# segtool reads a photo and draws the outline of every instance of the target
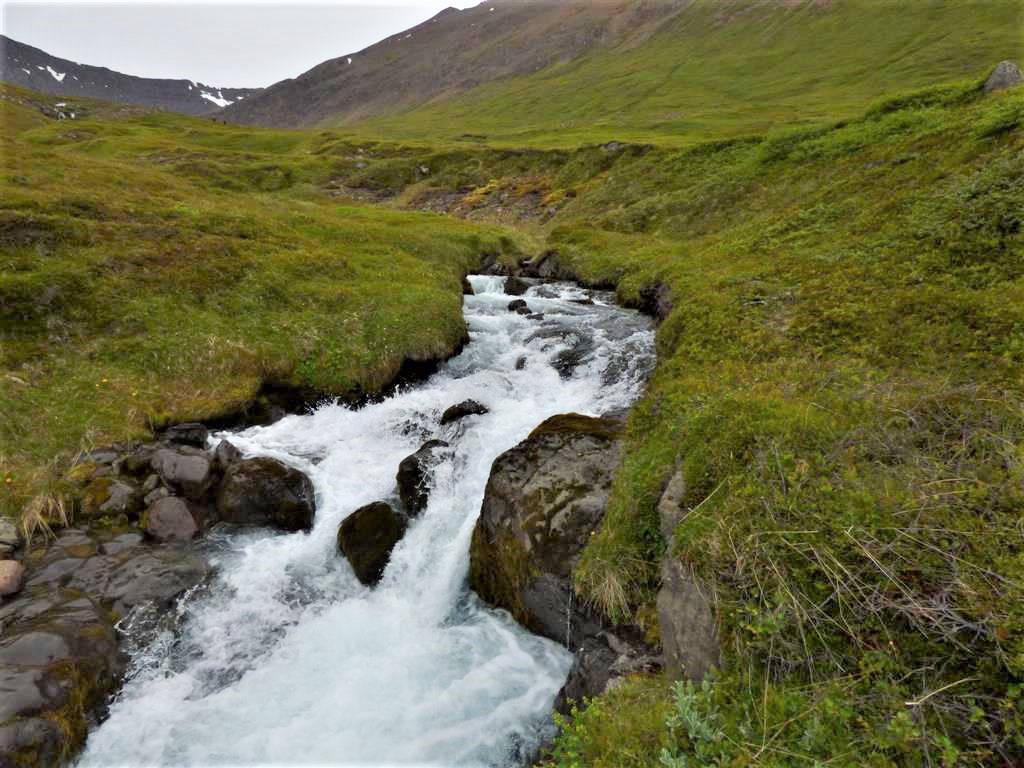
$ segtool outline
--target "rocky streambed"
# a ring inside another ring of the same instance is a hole
[[[601,523],[620,449],[624,410],[636,398],[653,363],[653,328],[641,315],[615,306],[611,296],[564,283],[480,275],[472,279],[465,307],[471,342],[426,382],[355,410],[335,404],[233,434],[210,435],[201,425],[180,425],[151,443],[117,446],[85,456],[72,473],[83,489],[83,514],[93,525],[63,532],[47,546],[15,550],[28,571],[22,590],[0,606],[1,761],[48,764],[71,758],[89,729],[82,765],[394,764],[513,765],[527,760],[550,733],[551,707],[602,691],[616,676],[660,668],[663,656],[633,628],[612,626],[574,598],[570,575],[588,537]],[[716,649],[706,603],[685,621],[684,633],[704,628],[708,663]],[[700,658],[668,659],[692,667]]]

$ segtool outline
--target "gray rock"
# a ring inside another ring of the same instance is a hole
[[[12,519],[4,517],[0,517],[0,546],[7,547],[11,551],[15,550],[22,545],[23,541],[21,534],[16,524]]]
[[[488,413],[490,409],[478,402],[470,399],[464,401],[452,406],[445,410],[439,423],[443,426],[473,415],[482,415]]]
[[[148,494],[156,490],[160,482],[159,476],[155,474],[151,474],[146,479],[141,488],[143,494]]]
[[[378,583],[389,561],[391,552],[406,531],[406,519],[385,502],[376,502],[356,510],[340,524],[337,536],[338,548],[348,560],[357,578],[364,584],[370,586]]]
[[[661,566],[661,583],[656,602],[659,630],[663,648],[663,660],[666,671],[674,678],[685,678],[701,681],[711,669],[719,664],[720,652],[715,612],[711,593],[698,582],[689,568],[674,555],[674,533],[688,510],[685,506],[686,486],[682,470],[676,470],[662,494],[657,505],[660,531],[669,546]]]
[[[0,723],[17,716],[30,716],[38,713],[47,707],[61,704],[59,692],[46,685],[42,670],[0,666]]]
[[[421,513],[427,506],[434,467],[439,463],[443,450],[449,447],[448,443],[438,440],[427,441],[413,454],[407,457],[400,463],[396,478],[400,497],[406,512],[411,518]]]
[[[522,299],[516,299],[508,303],[507,307],[508,311],[524,315],[530,314],[527,302]]]
[[[14,560],[2,560],[0,563],[0,596],[10,596],[19,592],[22,588],[25,578],[25,568],[21,563]]]
[[[175,443],[197,447],[205,447],[208,437],[208,431],[206,427],[199,423],[182,423],[168,428],[164,432],[162,436],[165,440]]]
[[[215,449],[214,456],[215,463],[221,471],[225,471],[231,465],[242,459],[242,454],[240,450],[227,440],[221,440]]]
[[[143,507],[142,493],[137,487],[121,480],[113,480],[109,487],[109,498],[98,508],[102,514],[124,514],[132,518],[136,517]]]
[[[120,453],[112,448],[103,448],[94,450],[86,454],[82,458],[82,462],[88,462],[96,464],[105,465],[111,464],[120,458]]]
[[[210,487],[214,479],[210,459],[201,454],[186,453],[166,448],[154,452],[151,462],[153,468],[168,485],[178,489],[189,499],[200,500]]]
[[[123,552],[140,546],[144,540],[142,534],[133,532],[116,535],[103,542],[101,546],[102,553],[108,555],[117,555]]]
[[[272,458],[257,458],[237,461],[227,469],[217,494],[217,511],[220,519],[230,523],[265,526],[273,526],[289,531],[308,530],[312,528],[315,511],[315,495],[311,481],[301,472]]]
[[[71,654],[71,650],[67,642],[60,635],[46,632],[27,632],[0,646],[0,667],[7,666],[45,666],[67,659]]]
[[[169,490],[165,487],[161,486],[147,494],[144,498],[144,504],[147,508],[151,506],[161,499],[167,498],[171,495]]]
[[[125,615],[134,607],[149,603],[164,606],[172,604],[180,595],[204,581],[209,573],[209,567],[197,554],[177,547],[144,547],[122,553],[113,558],[93,558],[76,573],[69,586],[81,589],[108,604],[120,615]]]
[[[471,585],[483,599],[509,611],[529,629],[572,648],[579,644],[579,638],[601,630],[601,622],[574,597],[571,574],[590,536],[602,522],[611,486],[611,480],[620,458],[621,423],[571,414],[548,418],[521,444],[499,456],[493,464],[471,545]]]
[[[143,530],[155,539],[162,541],[189,541],[197,534],[198,528],[193,515],[185,501],[176,497],[169,497],[158,500],[146,510],[141,521]]]
[[[698,681],[702,680],[712,668],[720,663],[719,641],[713,603],[710,592],[700,586],[688,568],[669,554],[662,562],[662,584],[657,597],[658,626],[664,651],[664,664],[667,671],[674,678],[683,677]]]
[[[992,93],[1002,91],[1020,85],[1024,80],[1024,76],[1017,62],[1006,60],[999,63],[987,79],[984,85],[984,89],[986,93]]]

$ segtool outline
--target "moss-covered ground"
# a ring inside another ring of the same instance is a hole
[[[426,360],[451,353],[463,339],[460,278],[485,253],[514,252],[518,246],[499,229],[429,214],[340,205],[324,195],[319,185],[331,173],[330,162],[317,153],[317,136],[240,130],[210,121],[86,103],[71,104],[76,120],[44,117],[38,106],[53,106],[54,100],[5,86],[0,92],[3,161],[0,182],[0,510],[52,509],[67,458],[85,448],[146,434],[151,427],[175,420],[216,417],[244,406],[266,384],[328,395],[354,395],[376,391],[397,373],[404,360]]]
[[[670,765],[1013,765],[1024,753],[1024,592],[1021,514],[1024,504],[1024,89],[986,97],[975,80],[948,84],[884,99],[857,117],[832,124],[680,149],[632,145],[529,151],[377,149],[377,161],[358,168],[356,149],[341,140],[328,144],[339,157],[338,176],[351,186],[389,194],[394,205],[440,200],[465,217],[486,219],[528,200],[538,214],[523,224],[584,281],[617,285],[622,298],[641,305],[663,285],[675,306],[658,329],[659,368],[630,421],[626,455],[606,521],[576,573],[579,592],[617,619],[639,623],[657,636],[653,605],[662,540],[655,505],[671,474],[684,472],[688,513],[676,534],[678,552],[714,591],[726,663],[708,688],[673,691],[653,681],[673,717],[652,719],[635,712],[653,693],[609,695],[567,726],[556,750],[555,765],[657,765],[661,752]]]

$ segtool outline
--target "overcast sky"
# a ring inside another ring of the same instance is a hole
[[[60,2],[27,2],[2,0],[1,33],[64,59],[110,68],[128,74],[147,77],[186,78],[221,87],[261,87],[301,73],[324,60],[357,51],[383,38],[424,21],[447,7],[468,8],[480,0],[324,0],[296,3],[274,3],[231,0],[213,3],[141,2],[104,3],[75,0]]]

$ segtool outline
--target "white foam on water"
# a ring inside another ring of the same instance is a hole
[[[247,456],[273,456],[308,473],[316,488],[318,506],[314,528],[309,534],[214,531],[205,542],[218,569],[212,584],[179,604],[176,626],[161,631],[134,654],[129,676],[106,721],[90,735],[80,766],[490,766],[519,765],[550,730],[550,710],[572,662],[563,647],[522,630],[508,615],[482,604],[467,587],[468,548],[492,462],[550,415],[567,412],[598,414],[629,405],[637,397],[653,358],[653,330],[644,318],[611,305],[609,295],[595,295],[596,305],[576,303],[591,294],[569,284],[531,287],[525,298],[542,321],[508,312],[503,279],[475,275],[464,307],[472,342],[428,381],[355,411],[337,404],[228,436]],[[361,505],[381,499],[395,501],[397,464],[429,438],[444,438],[453,446],[435,473],[429,504],[395,549],[381,583],[372,590],[361,585],[335,547],[338,524]],[[445,408],[470,397],[491,410],[441,429],[438,419]],[[550,361],[586,337],[581,364],[565,377]]]

